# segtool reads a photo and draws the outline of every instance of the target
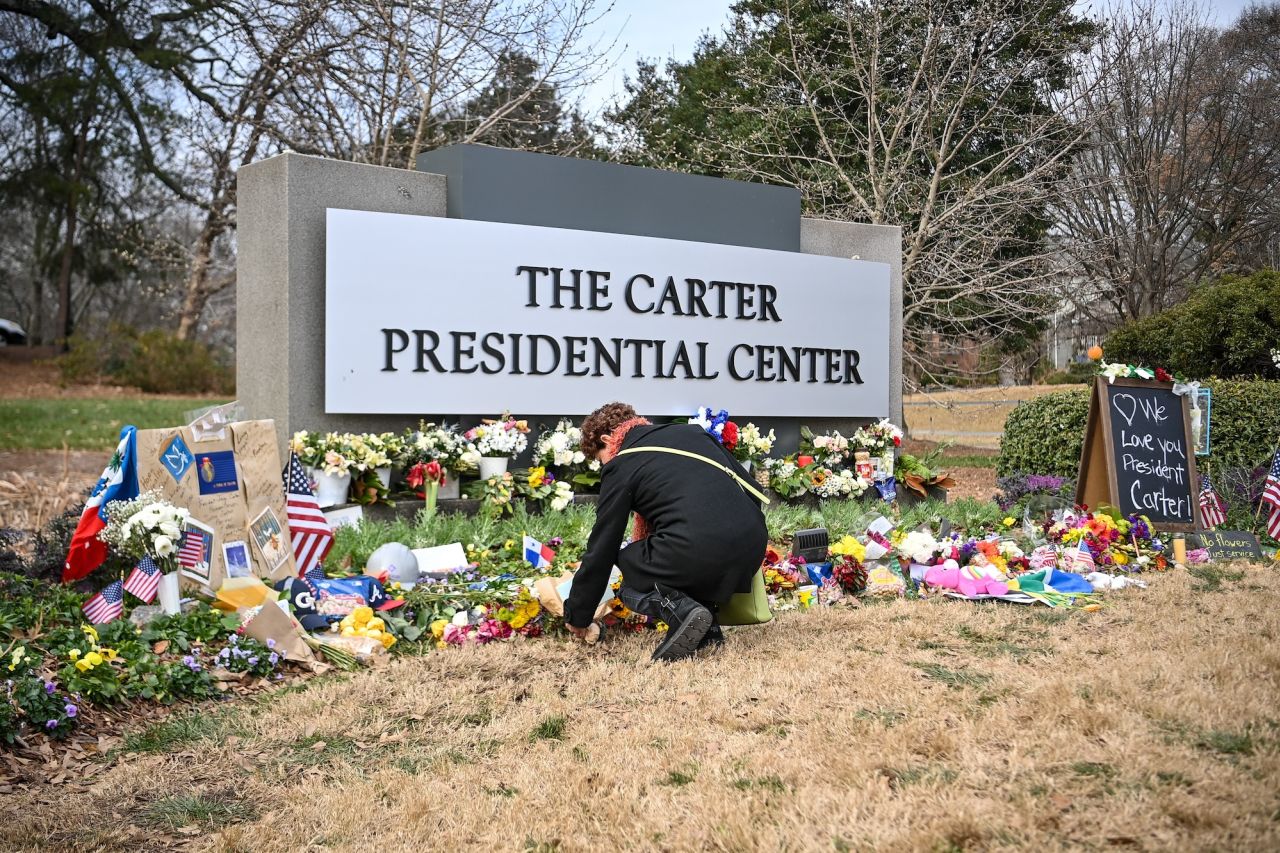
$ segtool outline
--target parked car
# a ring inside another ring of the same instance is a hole
[[[27,336],[23,328],[15,322],[0,318],[0,346],[25,344],[27,341]]]

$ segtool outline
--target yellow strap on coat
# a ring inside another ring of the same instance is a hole
[[[718,468],[734,479],[740,487],[761,501],[763,505],[770,505],[769,499],[752,484],[742,478],[728,466],[696,453],[674,448],[655,446],[640,446],[619,451],[618,456],[631,453],[644,452],[663,452],[682,456],[699,460]]]

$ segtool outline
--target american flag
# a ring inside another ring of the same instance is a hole
[[[333,531],[319,506],[306,473],[296,455],[291,453],[289,462],[282,475],[287,505],[287,521],[292,537],[292,546],[299,575],[308,576],[326,556],[332,545]]]
[[[116,580],[87,601],[82,608],[89,621],[95,625],[109,622],[119,617],[123,611],[124,588],[121,581]]]
[[[1085,542],[1083,538],[1081,538],[1075,551],[1071,556],[1069,570],[1076,573],[1085,574],[1094,571],[1096,566],[1093,554],[1090,548]]]
[[[1202,511],[1202,519],[1205,526],[1209,528],[1214,528],[1226,522],[1225,506],[1214,490],[1208,472],[1201,478],[1201,488],[1198,499],[1199,505]]]
[[[131,593],[144,603],[150,603],[156,595],[161,574],[151,557],[145,555],[124,582],[123,589]]]
[[[1280,450],[1277,450],[1273,458],[1273,462],[1266,480],[1262,496],[1262,502],[1272,506],[1267,526],[1267,533],[1273,539],[1280,539]]]
[[[204,562],[205,539],[201,530],[194,528],[188,528],[185,533],[177,557],[179,564],[187,568],[192,568]]]

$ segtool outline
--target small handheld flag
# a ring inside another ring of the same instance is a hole
[[[1272,507],[1267,526],[1267,534],[1273,539],[1280,539],[1280,448],[1274,455],[1272,464],[1265,482],[1262,498],[1262,504],[1268,504]]]
[[[82,609],[90,622],[96,625],[112,621],[122,615],[124,593],[122,581],[116,580],[95,595],[84,604]]]
[[[1225,506],[1214,490],[1208,473],[1205,473],[1201,481],[1201,489],[1198,499],[1199,505],[1202,511],[1202,519],[1205,526],[1212,529],[1226,522]]]
[[[526,560],[539,570],[549,568],[556,555],[554,550],[526,534],[523,538],[524,555]]]
[[[150,556],[144,556],[125,581],[122,589],[131,593],[144,603],[149,604],[154,598],[157,592],[161,574],[158,568]]]
[[[1096,566],[1094,558],[1091,550],[1082,537],[1079,541],[1073,557],[1070,569],[1075,573],[1084,574],[1095,570]]]

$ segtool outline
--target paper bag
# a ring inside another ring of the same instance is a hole
[[[269,639],[274,640],[276,652],[284,651],[286,660],[304,663],[314,663],[315,657],[303,638],[303,630],[300,624],[275,601],[267,601],[258,613],[243,626],[245,634],[264,643]]]

